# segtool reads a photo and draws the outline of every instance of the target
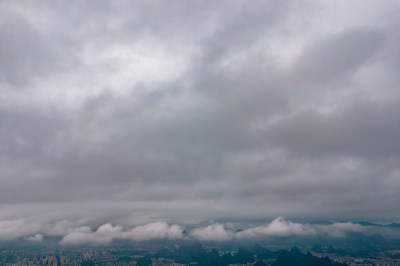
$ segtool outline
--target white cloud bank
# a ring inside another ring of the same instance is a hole
[[[331,236],[336,237],[343,237],[349,232],[363,232],[366,228],[360,224],[356,224],[348,222],[337,222],[339,223],[335,223],[328,225],[320,225],[316,226],[318,230],[322,231]]]
[[[41,234],[34,234],[36,235],[29,236],[25,238],[27,240],[33,242],[41,242],[43,239],[43,235]]]
[[[190,235],[194,238],[204,241],[226,241],[232,239],[235,235],[234,233],[228,230],[226,230],[224,225],[217,223],[216,224],[210,225],[206,227],[198,228],[193,229]]]
[[[78,244],[84,244],[88,243],[95,244],[105,244],[117,239],[129,239],[135,241],[141,241],[155,239],[178,239],[183,237],[183,230],[181,226],[175,224],[171,226],[164,222],[157,222],[135,227],[130,230],[125,230],[121,225],[114,226],[109,223],[104,224],[94,231],[91,228],[86,226],[78,228],[69,233],[63,237],[60,243],[65,245]]]
[[[7,240],[12,240],[17,239],[24,236],[28,236],[37,233],[40,229],[41,231],[41,227],[40,225],[27,220],[28,219],[18,219],[16,220],[6,220],[0,221],[0,240],[2,241]]]
[[[302,235],[312,235],[316,234],[316,230],[307,224],[303,224],[287,221],[281,217],[278,217],[270,223],[265,225],[260,226],[247,229],[237,233],[237,238],[248,238],[264,236],[279,236]]]

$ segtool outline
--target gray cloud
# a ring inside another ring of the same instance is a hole
[[[319,89],[324,86],[335,86],[337,81],[342,79],[346,79],[359,68],[368,63],[368,59],[374,58],[374,56],[380,49],[385,39],[385,31],[377,29],[357,29],[344,30],[338,33],[323,37],[307,45],[301,55],[294,64],[291,70],[293,73],[289,74],[294,77],[294,83],[303,86],[305,90],[315,86]]]
[[[158,221],[184,225],[212,219],[237,221],[278,217],[299,218],[398,220],[400,177],[399,79],[398,18],[399,4],[356,1],[351,5],[307,2],[301,5],[294,1],[248,2],[243,1],[201,2],[170,1],[167,5],[156,2],[118,2],[97,4],[90,2],[34,4],[4,0],[0,6],[0,222],[6,223],[0,239],[26,237],[39,240],[36,234],[64,236],[66,240],[88,238],[90,243],[104,243],[120,237],[130,228]],[[214,240],[233,238],[231,232],[220,223],[192,231],[193,237],[215,236]],[[277,224],[283,232],[309,232],[304,226],[286,222]],[[168,238],[179,230],[159,223],[160,231],[154,231],[155,236]],[[248,235],[268,233],[272,225],[249,230]],[[21,234],[11,233],[13,226],[25,228]],[[107,224],[100,232],[93,229]],[[132,230],[130,237],[140,239]]]

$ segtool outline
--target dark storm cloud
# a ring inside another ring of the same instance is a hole
[[[52,61],[54,61],[50,47],[46,47],[46,42],[38,32],[25,21],[17,18],[11,18],[2,25],[2,29],[0,32],[0,50],[1,64],[0,62],[1,76],[2,80],[18,86],[28,78],[37,75],[42,75],[52,70]]]
[[[326,85],[330,86],[334,82],[339,79],[348,78],[349,75],[365,64],[368,59],[372,58],[379,50],[385,39],[385,32],[378,29],[350,29],[324,37],[311,43],[305,48],[300,57],[294,65],[292,70],[295,83],[306,87],[314,86],[319,87]]]
[[[304,111],[280,121],[269,130],[270,137],[276,145],[287,148],[290,152],[306,155],[318,156],[331,155],[343,156],[370,157],[383,160],[392,157],[397,157],[400,150],[400,145],[398,141],[400,130],[400,124],[395,122],[400,120],[400,105],[397,100],[393,100],[384,104],[374,103],[367,100],[362,102],[356,101],[351,105],[331,115],[318,114],[310,111]]]
[[[167,5],[160,2],[116,2],[30,3],[3,1],[0,10],[0,182],[0,221],[17,221],[16,229],[22,224],[32,224],[22,236],[38,242],[46,234],[47,226],[66,220],[75,231],[64,231],[99,242],[111,240],[91,228],[101,226],[121,236],[129,231],[106,224],[130,226],[159,221],[175,223],[196,223],[205,219],[245,219],[291,217],[398,219],[399,157],[399,81],[396,75],[399,63],[396,30],[398,5],[356,2],[352,6],[364,8],[357,14],[349,14],[350,7],[325,3],[298,3],[294,1],[251,2],[194,2],[172,1]],[[218,224],[198,230],[208,236],[217,232],[225,239],[234,237]],[[270,230],[259,228],[249,231],[249,235]],[[166,230],[172,226],[164,223],[156,225]]]

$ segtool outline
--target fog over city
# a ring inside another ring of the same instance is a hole
[[[40,243],[45,237],[57,236],[61,245],[110,243],[115,240],[188,239],[215,241],[296,235],[326,235],[339,238],[349,232],[378,232],[390,235],[389,229],[365,226],[356,222],[392,223],[400,221],[400,1],[298,1],[292,0],[246,1],[12,1],[0,1],[0,241],[21,239]]]

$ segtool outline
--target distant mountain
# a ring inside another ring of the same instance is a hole
[[[297,248],[293,248],[289,251],[285,250],[281,251],[280,252],[276,260],[272,265],[273,266],[286,266],[290,265],[303,266],[334,266],[347,265],[345,264],[341,264],[333,261],[329,258],[328,257],[320,258],[314,256],[309,252],[306,254],[301,253]]]
[[[400,228],[400,223],[381,224],[374,223],[368,222],[356,222],[356,223],[361,225],[364,226],[370,226],[379,227],[396,228]]]

